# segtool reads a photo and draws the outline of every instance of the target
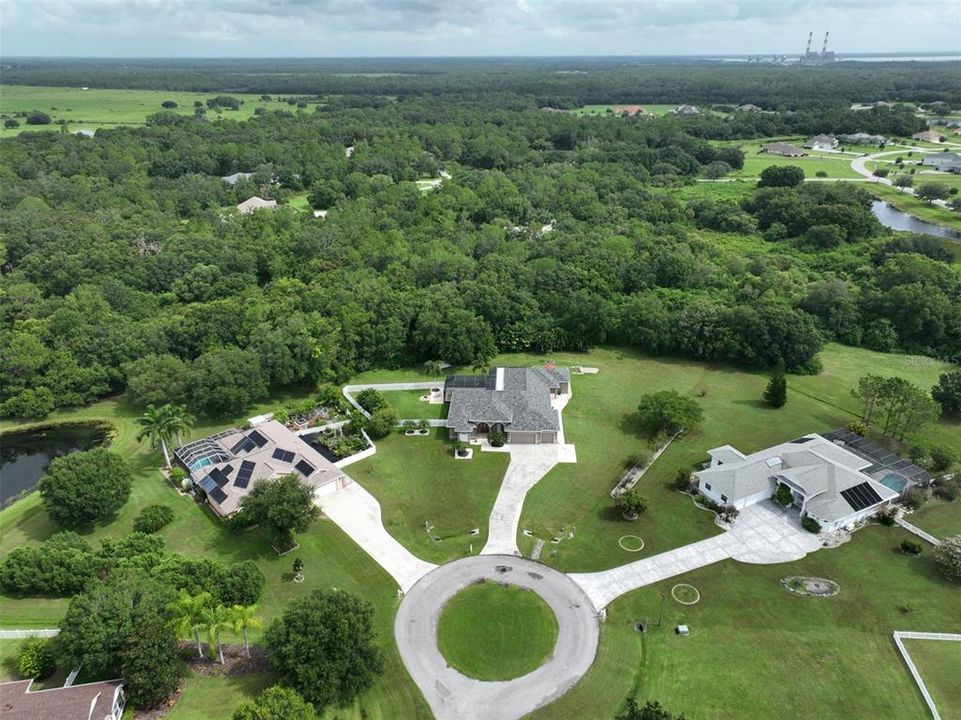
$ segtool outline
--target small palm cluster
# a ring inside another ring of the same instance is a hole
[[[167,468],[172,467],[168,448],[168,444],[176,438],[178,443],[182,442],[182,437],[190,428],[193,422],[193,418],[182,405],[166,404],[159,407],[149,404],[142,416],[135,420],[141,429],[137,436],[138,443],[147,437],[153,448],[162,450]]]
[[[206,632],[208,654],[212,656],[215,645],[220,664],[224,664],[224,660],[221,637],[224,630],[242,635],[247,658],[251,657],[248,630],[260,628],[263,622],[255,616],[259,608],[255,605],[246,606],[238,605],[227,607],[213,602],[211,595],[207,592],[192,595],[185,590],[181,590],[178,599],[168,607],[173,619],[174,628],[178,636],[193,635],[199,657],[203,660],[204,654],[201,634]]]

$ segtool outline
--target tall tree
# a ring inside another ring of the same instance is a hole
[[[242,520],[254,524],[264,524],[272,530],[275,542],[287,548],[294,543],[294,533],[306,531],[310,524],[318,515],[319,511],[313,500],[313,488],[296,475],[291,474],[276,479],[260,480],[255,483],[250,493],[241,499],[239,507],[239,515]]]
[[[229,621],[234,632],[242,634],[246,654],[249,659],[251,655],[248,634],[248,630],[262,628],[262,621],[256,615],[259,609],[256,605],[245,606],[241,605],[234,605],[229,610]]]
[[[210,592],[203,592],[193,596],[187,590],[180,590],[178,598],[169,604],[167,609],[172,617],[172,624],[178,636],[192,634],[197,648],[199,658],[204,658],[203,649],[200,637],[200,631],[203,627],[202,611],[212,603]]]
[[[940,406],[942,414],[948,416],[961,416],[961,369],[955,369],[939,375],[939,381],[932,389],[932,397]]]
[[[764,392],[764,398],[768,405],[775,408],[781,408],[787,403],[787,382],[784,363],[783,359],[779,359],[773,371],[770,379]]]
[[[173,434],[169,405],[157,406],[150,404],[142,415],[135,420],[140,429],[137,435],[138,443],[145,438],[149,440],[151,447],[161,449],[168,469],[172,467],[167,444],[171,441]]]
[[[91,450],[76,452],[52,460],[45,475],[38,484],[45,508],[53,521],[61,526],[73,526],[86,525],[105,518],[120,509],[129,497],[132,479],[130,468],[122,457],[103,448],[96,448]]]
[[[209,605],[201,609],[200,617],[207,634],[209,651],[212,656],[214,646],[216,646],[220,665],[224,664],[224,659],[221,638],[222,632],[230,627],[231,621],[229,611],[222,605]]]

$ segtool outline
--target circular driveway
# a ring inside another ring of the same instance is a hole
[[[564,574],[541,564],[512,555],[482,555],[471,557],[441,566],[421,578],[405,595],[395,619],[395,637],[402,659],[412,678],[421,689],[437,720],[516,720],[563,695],[584,675],[593,663],[598,646],[599,624],[593,605],[582,588]],[[438,619],[445,603],[464,587],[483,580],[505,583],[533,590],[550,606],[558,621],[558,639],[552,654],[544,664],[527,675],[507,681],[486,682],[469,678],[449,667],[437,646]]]

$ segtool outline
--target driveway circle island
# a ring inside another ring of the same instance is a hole
[[[585,592],[566,575],[544,565],[517,556],[483,555],[463,559],[437,568],[420,579],[407,593],[399,608],[395,621],[395,638],[404,663],[438,720],[515,720],[562,696],[587,672],[595,658],[599,637],[599,623],[595,609]],[[518,678],[504,681],[482,681],[469,678],[449,667],[438,647],[438,623],[443,608],[457,593],[469,586],[484,581],[503,583],[533,591],[549,606],[557,621],[557,640],[552,653],[540,667]]]

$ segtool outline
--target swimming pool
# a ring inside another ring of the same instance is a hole
[[[903,476],[897,473],[889,473],[882,478],[880,482],[887,487],[899,493],[900,493],[906,488],[907,481]]]

